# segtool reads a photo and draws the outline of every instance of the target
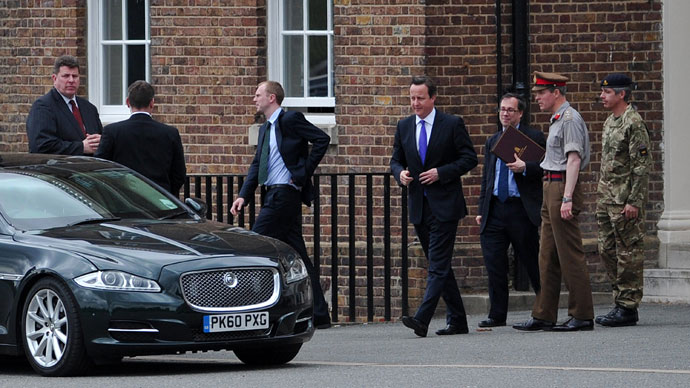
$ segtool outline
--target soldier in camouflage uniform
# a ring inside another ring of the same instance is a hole
[[[647,128],[641,117],[628,101],[632,88],[632,80],[624,74],[611,74],[601,82],[602,91],[600,96],[605,107],[612,112],[605,122],[603,128],[601,171],[599,183],[596,216],[599,229],[598,242],[599,252],[611,282],[616,306],[607,314],[596,317],[596,323],[606,326],[626,326],[635,325],[638,320],[637,308],[642,298],[645,224],[645,207],[648,197],[648,176],[651,164],[651,159],[648,148],[650,144]]]

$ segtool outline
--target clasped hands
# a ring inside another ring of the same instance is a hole
[[[97,150],[100,144],[101,136],[100,134],[88,134],[83,141],[83,154],[94,154]]]
[[[439,180],[438,172],[436,168],[431,169],[423,172],[419,175],[419,179],[420,183],[424,185],[428,185],[433,183]],[[403,170],[400,174],[400,183],[404,185],[404,186],[408,186],[414,179],[410,174],[409,170]]]

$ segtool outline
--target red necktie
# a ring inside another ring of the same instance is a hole
[[[69,101],[72,107],[72,112],[80,127],[85,137],[86,135],[87,137],[87,131],[86,133],[85,127],[83,123],[82,117],[78,108],[74,100]]]

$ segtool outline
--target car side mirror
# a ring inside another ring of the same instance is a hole
[[[207,204],[202,200],[198,198],[194,197],[190,197],[185,199],[185,204],[189,206],[194,212],[203,218],[207,217],[206,216],[207,208]]]

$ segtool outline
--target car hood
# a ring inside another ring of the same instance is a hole
[[[130,272],[137,268],[143,269],[143,276],[159,273],[161,268],[167,265],[181,262],[222,257],[241,259],[248,257],[265,257],[277,262],[281,252],[289,252],[289,247],[281,242],[243,229],[216,222],[163,221],[133,222],[118,221],[68,227],[55,228],[38,232],[17,233],[14,239],[19,242],[38,245],[82,254],[101,270],[108,269],[118,269]]]

